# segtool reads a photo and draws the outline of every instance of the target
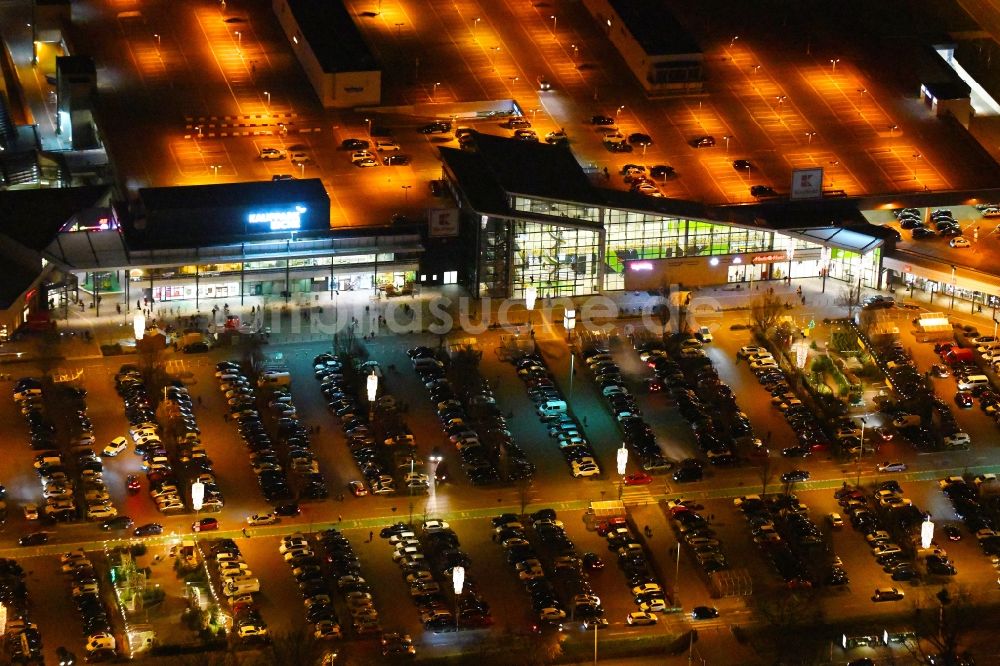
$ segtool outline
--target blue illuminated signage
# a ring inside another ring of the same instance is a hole
[[[248,222],[251,224],[267,224],[270,231],[298,230],[301,226],[301,215],[307,211],[307,207],[296,205],[294,210],[278,211],[254,212],[248,214]]]

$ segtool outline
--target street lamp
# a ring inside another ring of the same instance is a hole
[[[305,162],[300,162],[299,164],[301,177],[304,179]]]
[[[567,331],[567,342],[572,341],[572,333],[576,325],[576,313],[575,309],[566,309],[564,313],[563,323]]]
[[[375,403],[379,381],[378,377],[373,370],[371,374],[367,378],[366,383],[367,397],[369,404],[369,421],[373,421]]]
[[[573,59],[574,63],[578,60],[578,56],[579,48],[577,45],[573,44],[569,45],[573,51]]]
[[[832,73],[835,72],[836,66],[840,61],[839,57],[838,59],[830,59],[829,62],[831,63],[832,67]]]
[[[440,82],[436,82],[433,84],[432,95],[432,100],[437,98],[436,97],[436,92],[437,88],[442,84]]]
[[[481,18],[476,16],[473,20],[473,33],[475,37],[477,30],[478,23],[481,21]]]
[[[135,314],[133,321],[133,328],[134,336],[137,341],[142,340],[145,334],[146,318],[140,311]]]
[[[629,455],[628,451],[625,447],[625,443],[623,442],[621,447],[617,452],[616,457],[617,467],[617,471],[620,477],[618,497],[619,501],[621,500],[622,496],[627,464]]]
[[[210,167],[213,171],[213,176],[217,179],[219,169],[221,168],[221,165],[210,165]]]
[[[551,18],[553,22],[553,26],[552,31],[554,34],[556,32],[557,22],[557,16],[555,15],[550,15],[550,20]]]
[[[732,48],[737,40],[739,39],[739,36],[738,35],[734,35],[731,40],[730,44],[730,48]]]
[[[531,327],[531,313],[535,306],[537,298],[537,290],[534,286],[530,286],[525,289],[525,307],[528,312],[527,323],[530,330]]]
[[[917,180],[917,162],[921,159],[922,155],[920,153],[916,153],[912,155],[914,160],[913,169],[913,176],[914,180]]]
[[[436,474],[437,466],[443,461],[443,457],[439,449],[436,446],[428,457],[428,461],[431,463],[430,486],[430,494],[434,496],[436,485]]]
[[[757,73],[761,66],[760,64],[755,64],[751,66],[753,71],[755,77]]]
[[[620,118],[620,114],[621,112],[625,107],[625,105],[622,105],[617,108],[616,115],[616,123],[619,118]]]
[[[864,99],[864,95],[868,92],[866,88],[860,88],[862,89],[858,89],[859,94],[861,99],[863,100]]]
[[[265,95],[267,102],[266,102],[268,107],[269,107],[271,99],[271,95],[269,91],[264,91],[263,94]]]
[[[734,137],[727,135],[722,137],[725,142],[726,144],[726,151],[728,154],[730,139]]]
[[[888,127],[889,131],[890,137],[892,137],[895,130],[898,129],[898,125],[893,124]]]
[[[453,589],[456,599],[456,611],[455,615],[456,623],[456,631],[459,631],[460,615],[459,611],[460,603],[460,599],[463,589],[465,578],[465,571],[463,566],[457,566],[452,569],[453,583]]]
[[[161,45],[161,36],[158,34],[154,33],[154,37],[157,41],[157,48],[159,51],[159,49]]]
[[[811,144],[812,139],[815,137],[816,133],[815,131],[805,132],[808,140],[808,144]]]
[[[237,36],[238,40],[238,50],[241,49],[242,34],[241,31],[235,31],[235,35]]]
[[[957,280],[956,275],[957,269],[956,265],[951,265],[951,275],[952,287],[950,309],[954,310],[954,306],[955,296],[957,289]]]
[[[933,540],[934,526],[935,526],[931,519],[929,514],[925,517],[925,521],[921,525],[921,548],[926,549],[930,548]]]
[[[411,185],[402,185],[401,188],[404,192],[404,205],[408,205],[408,190],[413,186]]]

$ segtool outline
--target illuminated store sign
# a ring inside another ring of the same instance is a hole
[[[301,215],[306,212],[308,208],[301,206],[296,206],[294,210],[288,211],[278,211],[256,212],[248,214],[248,222],[251,224],[268,224],[270,231],[297,230],[301,228]]]
[[[650,262],[633,262],[628,265],[629,269],[633,271],[653,271],[653,264]]]

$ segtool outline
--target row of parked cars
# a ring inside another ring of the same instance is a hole
[[[16,381],[13,390],[13,397],[15,404],[25,419],[30,431],[30,444],[33,450],[42,451],[35,457],[35,468],[40,478],[45,505],[44,513],[49,519],[66,521],[78,519],[77,509],[73,493],[73,482],[64,466],[55,436],[56,430],[45,409],[41,380],[25,377]],[[30,545],[33,540],[43,544],[47,537],[42,531],[22,539],[22,545]],[[31,508],[29,518],[38,519],[39,514],[36,506]]]
[[[962,236],[963,232],[959,224],[955,219],[951,210],[939,209],[929,213],[929,221],[925,221],[922,210],[915,208],[905,208],[893,211],[902,229],[910,230],[912,238],[916,240],[939,237],[951,239],[949,243],[951,247],[966,248],[970,246],[969,242]]]
[[[259,581],[250,569],[236,543],[231,539],[220,539],[210,545],[208,557],[218,576],[222,592],[228,601],[233,619],[233,628],[238,638],[245,642],[260,642],[269,640],[268,628],[258,609],[254,595],[260,592]]]
[[[39,663],[42,657],[42,639],[36,624],[30,622],[29,615],[31,605],[25,583],[25,571],[14,559],[0,559],[0,601],[7,610],[6,626],[0,627],[3,634],[3,644],[5,653],[13,664]],[[75,656],[64,647],[57,649],[57,656],[62,660],[70,658],[75,662]]]
[[[680,414],[691,426],[696,442],[710,464],[717,466],[735,465],[738,461],[736,442],[753,439],[753,432],[748,416],[739,409],[733,390],[719,376],[710,358],[703,354],[693,355],[695,351],[704,352],[701,346],[712,339],[711,333],[703,328],[693,337],[677,336],[669,343],[670,353],[659,341],[647,342],[638,349],[641,359],[649,366],[659,371],[670,391]]]
[[[464,391],[460,393],[449,379],[441,375],[439,363],[434,357],[434,351],[427,347],[415,347],[407,352],[424,383],[446,435],[460,457],[463,469],[473,485],[484,485],[501,481],[499,463],[501,450],[505,452],[507,461],[506,474],[508,480],[527,480],[533,477],[534,467],[524,452],[514,441],[506,419],[497,406],[492,390],[482,382],[481,376],[464,377]]]
[[[788,588],[811,588],[819,579],[810,569],[825,560],[826,546],[822,531],[808,516],[808,508],[793,493],[781,493],[763,497],[756,495],[743,496],[735,499],[734,504],[743,514],[751,531],[754,542]],[[829,572],[828,581],[838,584],[846,582],[846,574],[841,571]]]
[[[112,631],[106,606],[101,596],[100,579],[90,558],[83,550],[74,550],[61,554],[60,559],[61,572],[66,576],[73,603],[81,617],[83,633],[86,638],[85,648],[88,656],[88,661],[107,660],[116,657],[117,641]]]
[[[332,591],[323,576],[323,560],[313,549],[306,536],[298,533],[283,538],[279,551],[296,579],[303,599],[307,621],[313,625],[313,636],[319,640],[342,638],[342,629],[333,605]],[[321,538],[326,554],[327,561],[334,566],[336,576],[358,576],[360,569],[357,564],[357,558],[349,542],[335,528],[322,533]],[[342,590],[345,603],[359,629],[364,629],[364,625],[378,624],[378,615],[374,607],[370,590],[363,580],[359,579],[364,589]]]
[[[544,625],[561,627],[567,616],[564,604],[556,585],[564,575],[578,569],[573,545],[562,529],[562,522],[556,519],[554,510],[544,509],[524,517],[506,513],[492,518],[493,541],[503,548],[505,561],[531,597],[533,613],[538,613],[533,625],[537,629]],[[540,542],[549,546],[550,560],[548,573],[543,566],[540,553],[529,540],[525,523],[533,526],[536,522],[540,525],[536,534]],[[587,608],[580,619],[596,619],[604,616],[598,598],[595,605],[587,598]]]
[[[530,399],[536,404],[536,413],[548,429],[550,436],[556,440],[574,478],[585,478],[598,476],[601,472],[593,449],[577,419],[570,413],[567,402],[540,353],[532,353],[520,357],[513,361],[518,377],[525,383]]]
[[[216,364],[216,375],[219,382],[219,388],[227,402],[228,409],[227,418],[235,422],[240,436],[247,448],[250,456],[250,462],[257,478],[259,487],[266,500],[271,503],[292,499],[292,490],[284,470],[274,454],[274,443],[257,409],[255,391],[249,378],[242,370],[238,362],[225,361]],[[304,427],[301,432],[305,437]]]
[[[961,476],[950,476],[939,481],[939,486],[950,501],[957,515],[964,523],[967,529],[973,534],[984,553],[993,557],[1000,556],[1000,532],[993,517],[1000,506],[1000,486],[995,475],[977,475],[970,482]],[[960,540],[961,534],[956,526],[946,533],[951,540]]]
[[[409,587],[410,595],[420,614],[420,620],[426,630],[436,632],[456,631],[462,628],[489,626],[492,622],[489,605],[481,596],[477,582],[468,571],[471,566],[471,558],[462,550],[457,536],[448,523],[437,519],[427,519],[420,527],[419,534],[406,523],[397,523],[382,529],[379,535],[393,547],[393,560],[400,566],[404,580]],[[451,602],[445,596],[445,588],[453,593],[456,572],[460,568],[464,586]]]
[[[383,460],[381,444],[388,446],[385,442],[379,443],[373,424],[369,422],[369,413],[383,418],[396,414],[397,408],[395,399],[383,391],[383,396],[377,396],[376,403],[367,409],[362,405],[358,395],[361,387],[348,385],[342,361],[328,352],[314,358],[314,373],[327,402],[328,410],[338,418],[346,439],[346,443],[365,481],[352,481],[348,484],[351,491],[356,497],[371,493],[377,495],[391,495],[397,492],[396,482],[389,468]],[[373,360],[359,366],[359,375],[366,376],[374,374],[378,377],[382,375],[380,366]],[[407,441],[404,432],[395,432],[393,441],[408,446],[412,443],[412,434]]]
[[[671,523],[679,542],[685,543],[688,551],[694,561],[705,574],[709,575],[731,568],[715,532],[711,527],[709,519],[700,512],[704,507],[692,500],[678,497],[667,500],[666,507],[670,514]]]
[[[668,608],[667,596],[661,582],[651,571],[643,544],[624,516],[614,516],[597,524],[597,532],[607,540],[608,550],[617,554],[619,567],[625,572],[628,586],[638,610],[629,614],[625,621],[631,625],[646,625],[655,624],[658,620],[656,613],[666,612]]]

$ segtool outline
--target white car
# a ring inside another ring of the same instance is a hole
[[[950,247],[955,248],[969,248],[971,245],[969,241],[961,236],[957,236],[959,237],[952,238],[949,242]]]
[[[425,532],[439,532],[443,530],[451,529],[451,525],[442,520],[435,519],[426,521],[421,528]]]
[[[252,578],[254,575],[252,571],[248,568],[231,568],[220,570],[219,575],[223,578]],[[238,563],[244,566],[247,566],[242,563]],[[234,564],[232,563],[224,563],[227,564]]]
[[[295,151],[290,154],[290,159],[291,163],[296,164],[303,164],[308,163],[312,161],[308,154],[304,152],[300,151]]]
[[[953,448],[968,447],[971,443],[970,436],[964,432],[958,432],[943,438],[943,442],[946,447]]]
[[[116,517],[118,514],[117,510],[112,506],[97,505],[88,507],[87,516],[88,520],[99,520]]]
[[[273,513],[268,513],[264,514],[254,514],[247,517],[247,523],[252,526],[257,526],[273,524],[278,522],[278,517]]]
[[[398,151],[401,149],[399,145],[390,139],[378,139],[375,143],[375,149],[381,152],[394,151]]]
[[[773,358],[768,359],[766,358],[760,360],[751,362],[749,367],[753,370],[760,370],[772,368],[776,368],[779,366]]]
[[[626,618],[627,624],[635,626],[642,626],[653,625],[658,622],[657,616],[649,612],[639,611],[630,613]]]
[[[112,440],[103,450],[102,454],[103,456],[112,457],[116,456],[127,448],[127,441],[125,437],[121,436]]]
[[[766,348],[758,346],[744,346],[739,350],[738,355],[741,358],[746,358],[754,354],[770,354]]]
[[[374,159],[374,154],[367,150],[361,150],[351,153],[351,159],[352,163],[356,163],[366,159]]]
[[[572,475],[576,478],[582,478],[600,475],[600,468],[593,462],[586,462],[587,458],[580,461],[574,461],[572,465]],[[588,459],[591,461],[594,459],[590,458]]]
[[[907,470],[907,464],[900,462],[885,462],[877,465],[877,470],[879,473],[894,472],[902,472]]]
[[[713,337],[708,327],[706,326],[701,326],[696,333],[696,337],[703,343],[709,343],[713,342]]]
[[[28,503],[23,506],[24,515],[26,520],[33,521],[39,519],[38,506],[33,503]]]
[[[286,153],[283,149],[271,147],[265,147],[259,150],[259,155],[260,159],[267,160],[280,160],[286,158]]]

